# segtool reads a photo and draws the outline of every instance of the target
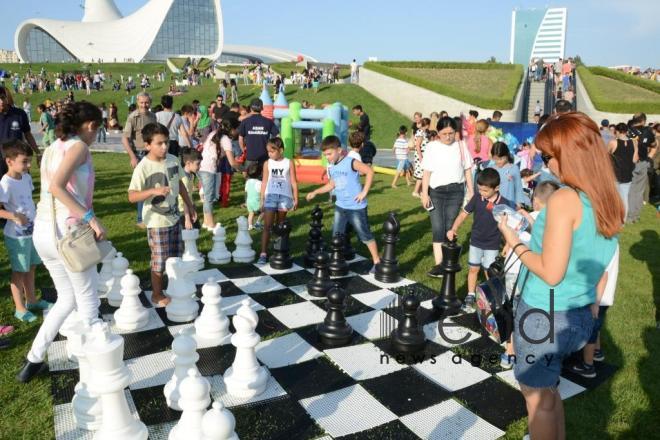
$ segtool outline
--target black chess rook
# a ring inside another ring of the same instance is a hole
[[[320,343],[328,347],[338,347],[346,345],[352,340],[353,334],[353,329],[347,322],[344,313],[345,307],[346,291],[336,283],[328,292],[326,305],[327,313],[324,321],[317,326],[317,331]]]
[[[391,332],[390,339],[391,346],[397,353],[410,354],[418,353],[424,350],[426,343],[425,335],[419,323],[418,316],[418,312],[420,305],[418,298],[410,294],[404,297],[402,304],[403,318],[399,321],[399,325]]]
[[[284,222],[274,225],[272,230],[276,238],[272,245],[273,251],[269,260],[270,265],[273,269],[280,270],[285,270],[292,267],[292,260],[290,254],[290,245],[289,238],[291,231],[291,224],[289,220],[284,220]]]
[[[310,230],[308,234],[308,241],[305,254],[303,260],[305,267],[313,267],[315,264],[315,257],[317,253],[323,250],[324,246],[322,235],[322,228],[323,212],[317,204],[311,214]]]
[[[385,283],[396,283],[400,279],[398,263],[395,252],[395,246],[398,239],[400,228],[400,224],[394,212],[390,212],[388,217],[383,225],[383,241],[384,243],[381,261],[376,266],[374,275],[376,280]]]
[[[330,275],[334,277],[339,277],[348,275],[348,265],[344,257],[343,251],[344,247],[344,234],[338,233],[333,236],[331,243],[331,249],[332,251],[329,264]]]
[[[319,251],[315,257],[315,270],[313,278],[307,283],[307,290],[310,296],[324,298],[332,286],[332,283],[330,279],[328,266],[329,256],[325,251]]]
[[[456,294],[455,278],[457,273],[461,271],[461,267],[459,261],[461,250],[461,246],[457,244],[456,237],[453,240],[442,243],[442,249],[443,259],[441,266],[444,272],[440,295],[432,301],[435,311],[439,313],[440,317],[452,316],[458,314],[461,308],[461,303]]]

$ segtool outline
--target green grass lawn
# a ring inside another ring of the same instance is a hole
[[[660,244],[657,221],[653,208],[645,206],[640,222],[626,227],[621,236],[621,266],[615,305],[610,309],[602,337],[607,362],[617,365],[620,369],[614,377],[594,390],[572,398],[565,403],[568,438],[582,439],[601,438],[657,438],[657,427],[660,423],[660,330],[655,328],[660,298],[660,273],[657,254]],[[16,325],[17,329],[11,337],[13,348],[2,351],[3,367],[0,371],[0,400],[2,407],[0,418],[0,439],[51,439],[53,434],[53,416],[49,377],[41,377],[26,385],[15,383],[14,377],[42,320],[29,324],[19,324],[13,320],[13,304],[9,296],[8,275],[0,279],[0,323]],[[378,175],[369,197],[370,224],[380,240],[383,222],[392,208],[397,212],[402,226],[397,252],[402,272],[405,276],[436,289],[440,289],[440,282],[426,277],[425,273],[432,264],[431,231],[427,212],[420,207],[418,199],[411,198],[409,187],[390,188],[390,176]],[[145,232],[134,227],[136,209],[127,202],[126,192],[131,172],[126,156],[109,153],[94,153],[94,161],[97,172],[97,188],[95,194],[95,210],[107,228],[114,246],[126,255],[132,267],[144,282],[148,277],[149,252]],[[215,210],[216,218],[227,226],[229,248],[236,234],[235,217],[245,214],[241,208],[243,179],[235,175],[232,189],[231,208]],[[304,250],[312,204],[301,201],[300,209],[289,216],[293,224],[292,253],[299,256]],[[460,298],[465,294],[469,223],[461,228],[459,241],[464,247],[461,263],[463,270],[457,277]],[[525,429],[525,421],[518,421],[507,429],[507,438],[520,439]],[[323,231],[328,232],[332,222],[331,207],[324,197],[320,197],[325,214]],[[51,286],[52,282],[44,268],[39,268],[36,286]],[[198,247],[206,254],[212,246],[210,233],[203,232]],[[0,249],[0,273],[8,274],[10,270],[5,248]],[[311,186],[301,185],[301,194],[308,192]],[[367,250],[360,245],[357,251],[366,256]]]
[[[578,69],[578,73],[587,92],[597,110],[624,113],[628,113],[632,114],[637,112],[656,113],[660,113],[660,93],[650,89],[651,85],[645,84],[650,88],[646,88],[630,83],[624,82],[621,80],[597,74],[582,65]],[[639,83],[647,82],[652,85],[651,81],[638,78],[632,78],[628,81]],[[620,79],[620,75],[613,75]],[[600,71],[596,69],[595,72]]]

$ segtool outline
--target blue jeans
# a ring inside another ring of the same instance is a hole
[[[346,226],[349,222],[353,227],[360,240],[364,243],[368,243],[373,241],[374,237],[369,227],[367,215],[367,208],[359,209],[355,210],[345,209],[335,205],[335,210],[333,226],[333,236],[338,233],[345,234]]]
[[[142,200],[141,202],[137,202],[137,222],[138,224],[143,222],[142,214],[143,206],[144,202]],[[135,154],[138,160],[138,162],[142,160],[147,154],[148,152],[145,150],[139,150],[141,151],[136,151]]]
[[[454,221],[458,215],[463,203],[465,189],[463,183],[454,183],[429,189],[429,195],[434,206],[433,210],[429,212],[432,229],[433,243],[442,243],[446,241],[446,236]]]
[[[205,214],[212,213],[213,209],[213,203],[218,200],[218,192],[217,188],[218,184],[218,174],[203,171],[199,171],[198,175],[202,185],[203,191],[203,211]]]

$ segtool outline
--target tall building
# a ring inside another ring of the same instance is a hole
[[[531,59],[540,58],[548,62],[555,62],[560,58],[564,58],[567,18],[567,8],[550,8],[548,9],[516,9],[512,11],[510,58],[510,63],[528,65]]]

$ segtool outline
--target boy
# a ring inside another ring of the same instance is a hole
[[[347,155],[347,157],[355,159],[362,162],[362,158],[360,154],[360,150],[364,144],[364,134],[358,131],[354,131],[354,132],[350,134],[349,139],[350,150]]]
[[[184,173],[181,179],[181,184],[186,190],[191,201],[192,206],[192,210],[196,212],[193,200],[193,194],[195,187],[195,182],[200,166],[202,158],[201,153],[196,150],[188,148],[181,149],[183,168]],[[179,213],[185,212],[185,203],[181,194],[178,195],[178,205]],[[199,229],[199,225],[196,221],[193,227],[194,227]]]
[[[42,144],[44,148],[46,148],[55,141],[55,123],[52,115],[47,110],[46,106],[43,104],[38,104],[37,110],[40,115],[40,132],[43,133]]]
[[[15,318],[23,322],[34,322],[37,318],[31,311],[48,309],[53,305],[45,300],[37,300],[34,294],[35,267],[42,263],[34,247],[32,237],[36,207],[32,199],[33,185],[29,170],[32,158],[32,150],[25,142],[18,140],[7,141],[3,146],[3,152],[8,170],[0,180],[0,218],[7,220],[4,229],[4,238],[10,261],[12,273],[11,274],[10,287],[15,306]]]
[[[321,148],[323,154],[329,163],[328,174],[329,179],[328,183],[306,195],[306,200],[310,201],[319,194],[328,193],[334,189],[336,198],[333,228],[333,234],[344,233],[348,222],[350,223],[360,239],[368,248],[374,265],[369,272],[375,274],[375,265],[380,262],[377,245],[369,226],[367,214],[367,202],[366,198],[373,181],[374,171],[364,163],[347,156],[342,156],[342,151],[340,139],[333,135],[325,138],[322,143]],[[366,175],[364,189],[360,182],[360,174]]]
[[[497,170],[490,168],[486,168],[477,175],[478,193],[473,196],[456,219],[447,234],[447,239],[452,240],[456,237],[458,229],[469,214],[474,213],[474,217],[471,234],[468,263],[469,269],[467,281],[468,291],[463,308],[468,313],[472,313],[474,308],[478,275],[481,267],[486,271],[495,260],[499,253],[501,238],[496,222],[492,214],[492,210],[495,205],[504,204],[515,209],[515,203],[506,199],[499,194],[500,177]]]
[[[182,256],[183,244],[181,240],[181,227],[177,199],[180,194],[183,199],[184,207],[185,228],[190,229],[197,218],[187,190],[181,183],[184,172],[177,157],[168,154],[169,143],[168,139],[169,131],[163,124],[149,123],[141,131],[147,155],[135,167],[128,190],[128,198],[131,203],[144,202],[142,213],[147,232],[148,243],[151,250],[151,265],[152,301],[155,306],[164,306],[171,302],[169,298],[163,295],[163,273],[165,269],[165,263],[168,258]]]
[[[408,139],[406,138],[407,130],[406,126],[403,125],[399,127],[398,136],[393,145],[393,151],[397,160],[397,168],[396,173],[391,184],[392,188],[396,188],[396,182],[400,176],[405,176],[406,180],[407,186],[411,185],[409,172],[410,166],[408,159]]]

